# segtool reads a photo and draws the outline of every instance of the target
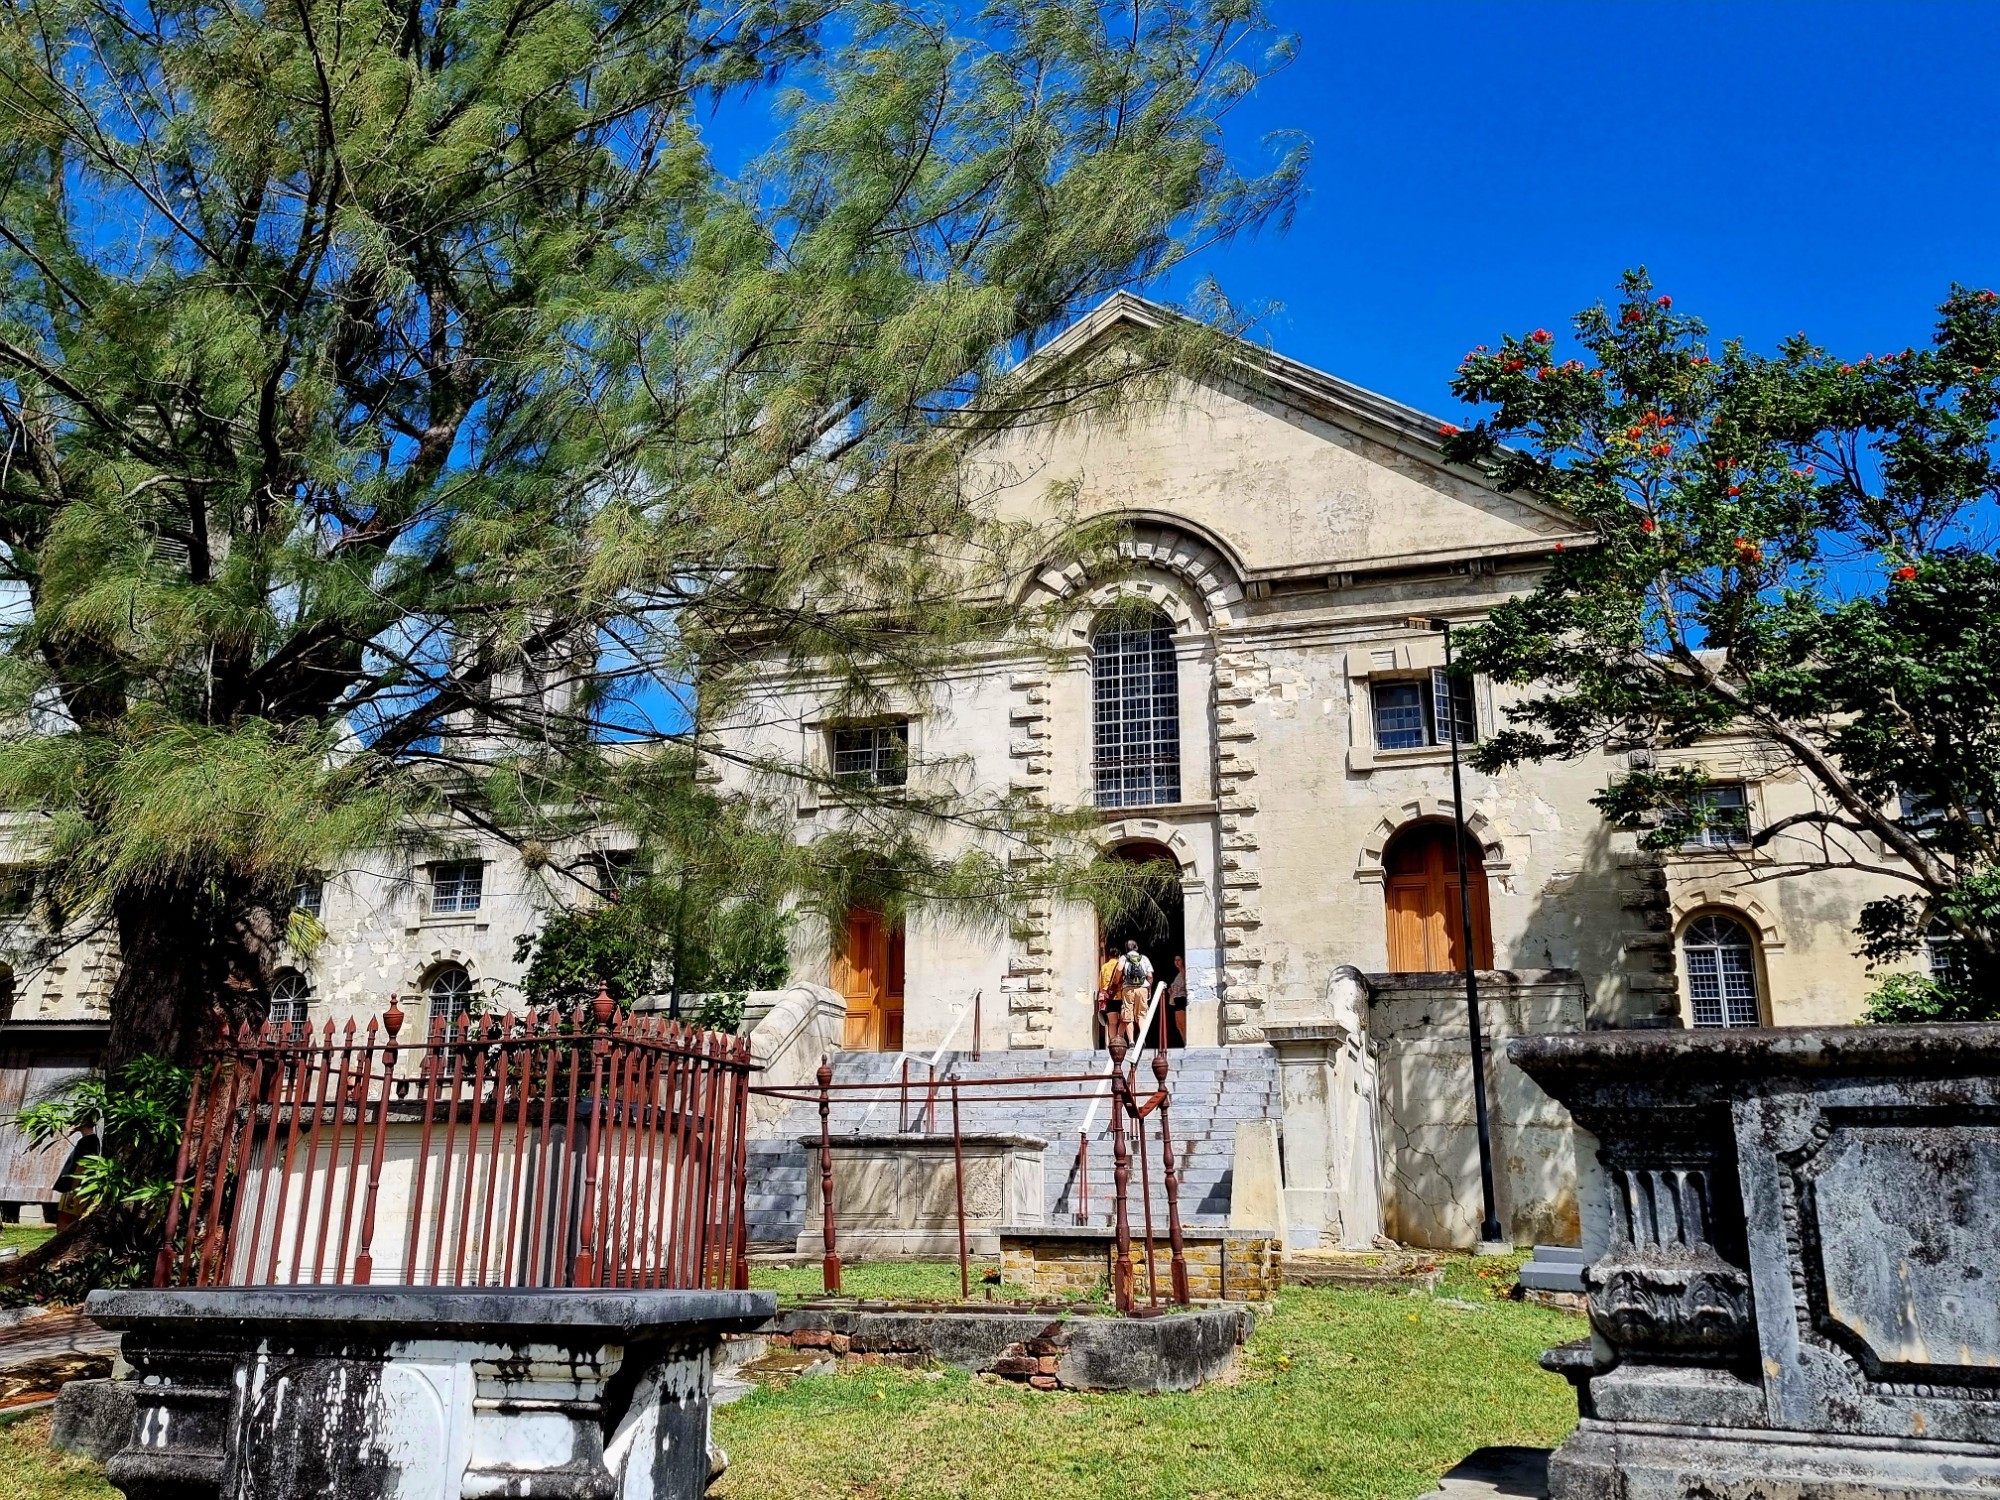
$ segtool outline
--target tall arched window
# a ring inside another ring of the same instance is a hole
[[[273,981],[268,1020],[276,1025],[308,1022],[312,991],[311,981],[300,970],[288,968],[280,971]]]
[[[476,987],[464,967],[454,962],[437,965],[426,977],[424,986],[428,1005],[428,1020],[455,1024],[472,1010],[477,998]]]
[[[1106,622],[1093,635],[1095,789],[1098,807],[1117,808],[1170,804],[1180,801],[1177,670],[1171,621],[1156,610],[1147,620]]]
[[[1696,918],[1684,931],[1681,940],[1683,962],[1687,978],[1691,1025],[1698,1027],[1754,1027],[1761,1023],[1754,939],[1741,922],[1724,914],[1710,914]]]

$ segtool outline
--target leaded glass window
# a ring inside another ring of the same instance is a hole
[[[308,1021],[313,988],[307,976],[295,969],[286,969],[279,972],[273,981],[269,1011],[269,1022],[286,1025],[301,1024]]]
[[[1754,942],[1742,924],[1727,916],[1711,915],[1698,918],[1684,931],[1681,953],[1686,971],[1692,1024],[1697,1027],[1753,1027],[1760,1024]]]
[[[429,1021],[444,1021],[448,1026],[455,1025],[473,1009],[477,998],[476,988],[467,971],[458,964],[443,964],[431,972],[426,985]]]
[[[1107,808],[1149,806],[1177,803],[1181,795],[1178,723],[1178,679],[1172,627],[1164,615],[1155,613],[1151,619],[1131,624],[1115,623],[1102,626],[1093,637],[1095,780],[1097,806]]]

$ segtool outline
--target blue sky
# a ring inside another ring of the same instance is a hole
[[[1297,128],[1315,140],[1309,196],[1290,231],[1215,251],[1163,289],[1177,295],[1201,272],[1214,272],[1233,301],[1281,303],[1261,332],[1281,352],[1434,413],[1455,415],[1447,380],[1466,348],[1542,325],[1561,332],[1574,311],[1612,293],[1622,268],[1644,263],[1680,309],[1760,349],[1801,328],[1841,353],[1878,352],[1923,340],[1950,282],[2000,284],[2000,4],[1894,4],[1340,3],[1279,0],[1273,19],[1301,39],[1300,58],[1229,122],[1233,146],[1247,154],[1266,131]]]

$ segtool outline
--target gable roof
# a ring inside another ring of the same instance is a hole
[[[1549,535],[1541,545],[1594,543],[1597,533],[1577,517],[1531,492],[1499,486],[1481,469],[1448,459],[1443,450],[1442,419],[1238,337],[1230,335],[1231,379],[1314,417],[1390,447],[1458,479],[1544,515],[1565,529]],[[1123,327],[1151,330],[1194,321],[1171,307],[1123,290],[1114,292],[1023,361],[1016,374],[1031,384],[1040,370],[1059,368],[1094,346],[1114,338]]]

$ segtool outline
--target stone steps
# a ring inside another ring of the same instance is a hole
[[[1170,1055],[1170,1117],[1182,1179],[1180,1203],[1184,1223],[1217,1226],[1228,1218],[1236,1126],[1245,1121],[1279,1117],[1276,1055],[1266,1046],[1175,1050]],[[810,1161],[796,1139],[818,1130],[816,1105],[800,1103],[761,1130],[749,1147],[748,1215],[754,1243],[789,1244],[803,1226]],[[962,1103],[961,1128],[968,1133],[1016,1133],[1044,1139],[1045,1211],[1051,1221],[1074,1222],[1078,1192],[1076,1168],[1079,1127],[1090,1104],[1068,1098]],[[882,1084],[884,1093],[836,1101],[830,1118],[833,1133],[882,1133],[898,1129],[901,1062],[891,1054],[838,1053],[833,1062],[835,1081]],[[1104,1070],[1109,1054],[1079,1050],[988,1051],[976,1063],[967,1052],[948,1054],[940,1061],[939,1075],[965,1081],[1026,1076],[1051,1077]],[[1108,1218],[1113,1153],[1108,1131],[1108,1102],[1094,1110],[1089,1147],[1089,1207],[1094,1220]],[[1156,1223],[1164,1224],[1165,1206],[1154,1121],[1148,1120],[1147,1137]],[[914,1062],[909,1124],[918,1124],[927,1069]],[[1134,1163],[1130,1201],[1135,1223],[1140,1213],[1140,1173]],[[949,1094],[939,1090],[937,1124],[950,1130]],[[1141,1063],[1140,1089],[1151,1086],[1150,1061]],[[1049,1085],[1048,1092],[1076,1093],[1078,1085]]]

